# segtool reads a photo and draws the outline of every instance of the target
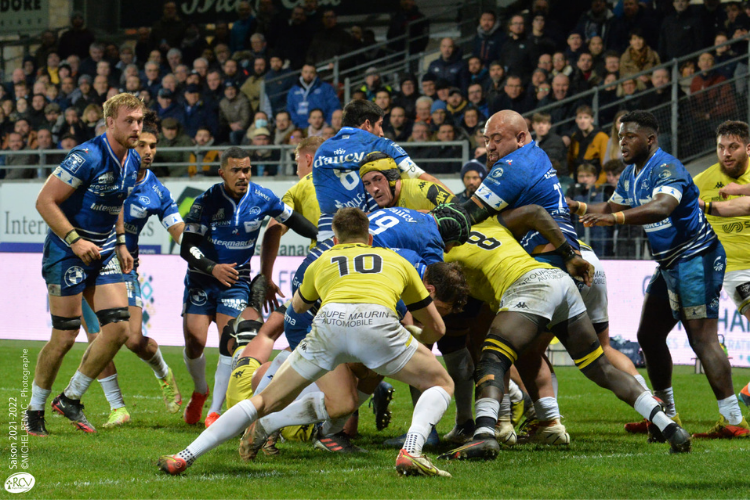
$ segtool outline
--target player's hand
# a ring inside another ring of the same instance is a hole
[[[116,252],[123,274],[128,274],[133,270],[134,264],[134,260],[131,254],[127,249],[125,245],[117,245],[116,248]]]
[[[574,213],[576,212],[579,206],[579,202],[572,199],[567,196],[565,196],[565,200],[568,206],[570,211]]]
[[[237,283],[239,276],[239,272],[235,269],[236,263],[230,264],[219,264],[215,265],[212,271],[212,274],[219,282],[228,287],[230,287],[236,283]]]
[[[89,241],[80,238],[79,240],[70,246],[76,256],[78,257],[87,265],[91,264],[92,262],[101,258],[100,252],[103,250],[95,244]]]
[[[592,286],[595,271],[594,266],[580,256],[576,255],[577,256],[566,262],[566,268],[569,274],[576,279],[584,282],[588,287]]]
[[[580,221],[585,227],[602,226],[613,226],[617,223],[613,214],[587,214],[580,217]]]
[[[730,182],[729,184],[719,190],[719,194],[722,198],[726,198],[730,196],[742,195],[741,186],[734,182]]]
[[[280,289],[272,280],[267,278],[265,307],[265,312],[269,313],[279,307],[279,301],[276,297],[277,295],[285,299],[285,296]]]

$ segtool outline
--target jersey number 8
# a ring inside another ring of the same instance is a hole
[[[355,272],[362,274],[369,274],[380,273],[382,270],[382,258],[376,254],[364,254],[354,257],[354,268]],[[349,259],[344,256],[331,257],[331,263],[337,263],[339,270],[340,277],[350,274]]]
[[[502,245],[502,243],[496,239],[489,237],[489,238],[481,233],[476,231],[471,231],[467,243],[478,246],[480,248],[487,250],[492,250]]]

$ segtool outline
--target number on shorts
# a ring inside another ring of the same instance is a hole
[[[370,231],[372,235],[378,235],[390,228],[398,224],[400,221],[399,219],[393,216],[389,215],[382,215],[388,212],[380,211],[375,211],[370,217],[371,222],[374,222],[378,228]]]
[[[340,169],[334,169],[334,172],[340,180],[345,189],[352,190],[358,186],[360,181],[359,175],[358,171],[343,171]]]
[[[489,238],[477,231],[471,231],[467,243],[475,245],[483,249],[488,250],[492,250],[502,245],[500,241],[494,238]]]
[[[382,258],[376,254],[364,254],[354,257],[354,268],[355,272],[362,274],[369,274],[380,273],[382,270]],[[339,274],[342,278],[350,273],[348,258],[344,256],[331,257],[331,263],[337,264],[339,269]],[[371,258],[371,261],[368,262],[367,258]]]

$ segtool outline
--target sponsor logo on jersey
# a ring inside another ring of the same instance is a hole
[[[195,221],[199,221],[202,215],[203,207],[202,205],[197,203],[193,203],[185,219],[187,219]]]
[[[260,215],[261,212],[261,208],[257,206],[256,206],[249,208],[248,213],[250,215]]]
[[[206,304],[207,300],[207,295],[205,291],[201,289],[197,288],[191,288],[189,291],[189,299],[191,303],[197,306],[202,306]]]
[[[723,182],[720,181],[716,183],[715,188],[715,189],[719,189],[725,187],[725,184],[724,186]]]
[[[244,223],[244,227],[246,232],[252,232],[259,229],[262,224],[262,220],[257,220],[255,221],[245,221]]]
[[[669,170],[664,169],[659,175],[659,178],[662,179],[667,179],[671,177],[672,176],[672,172]],[[666,164],[662,166],[666,168]]]
[[[148,216],[147,208],[139,206],[135,204],[131,204],[130,207],[130,216],[136,218],[147,218]]]
[[[70,153],[65,159],[62,164],[71,173],[76,173],[79,168],[86,162],[83,157],[75,153]]]
[[[713,266],[715,271],[719,272],[723,270],[724,268],[724,264],[722,256],[718,256],[714,261],[714,262]]]
[[[149,205],[151,201],[147,196],[141,196],[137,199],[145,206]]]
[[[118,215],[122,206],[110,206],[101,204],[93,203],[90,207],[91,210],[96,211],[106,212],[112,215]]]
[[[211,221],[219,221],[224,219],[225,213],[224,208],[220,208],[212,217]]]
[[[212,237],[210,239],[211,243],[217,246],[222,246],[228,249],[248,249],[252,248],[255,242],[255,239],[248,240],[244,241],[227,241]]]
[[[630,182],[629,180],[625,180],[623,184],[624,186],[624,188],[627,192],[629,189]]]
[[[338,149],[333,152],[337,155],[344,155],[346,154],[346,150],[341,148]]]
[[[239,311],[244,310],[247,305],[246,299],[230,298],[224,298],[220,301],[225,307]]]
[[[74,266],[66,270],[64,277],[65,284],[69,286],[74,286],[82,282],[86,278],[86,274],[82,267]]]
[[[271,200],[271,198],[266,194],[259,190],[255,189],[254,192],[254,194],[270,202]]]
[[[333,152],[338,156],[318,156],[314,162],[314,167],[320,167],[324,165],[330,165],[349,164],[354,163],[358,164],[365,156],[365,152],[349,153],[350,154],[338,153],[336,152],[341,150],[337,150]]]
[[[490,177],[494,179],[497,179],[503,176],[504,170],[500,167],[493,167],[490,173]]]
[[[99,184],[110,184],[114,182],[114,176],[111,172],[107,172],[98,177],[97,182]]]

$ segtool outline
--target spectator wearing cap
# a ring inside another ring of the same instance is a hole
[[[491,10],[487,10],[481,14],[477,28],[477,33],[473,40],[473,46],[472,55],[480,59],[481,63],[486,66],[500,57],[500,50],[507,37],[499,21],[495,12]]]
[[[64,59],[71,55],[76,55],[80,58],[85,58],[88,54],[89,46],[93,43],[95,38],[93,33],[88,28],[84,27],[84,19],[83,14],[79,11],[74,11],[70,17],[70,26],[60,37],[58,44],[59,56]]]
[[[509,21],[508,28],[509,37],[503,45],[501,51],[499,59],[506,73],[521,76],[524,81],[528,80],[534,67],[532,58],[534,54],[532,51],[533,47],[527,38],[525,31],[524,17],[519,15],[513,15]]]
[[[503,93],[495,97],[489,104],[489,116],[493,115],[497,112],[503,110],[512,110],[522,114],[532,110],[534,105],[533,96],[526,93],[520,76],[511,74],[506,78]]]
[[[476,56],[471,56],[468,60],[467,66],[469,74],[469,85],[477,83],[483,86],[486,84],[489,79],[489,71],[480,58]]]
[[[280,150],[276,149],[253,149],[251,155],[251,170],[253,176],[273,176],[277,175],[280,157]],[[261,127],[253,131],[252,140],[252,146],[267,146],[271,144],[271,133],[267,128]]]
[[[630,35],[630,46],[622,55],[620,61],[620,77],[624,77],[648,70],[656,66],[660,65],[660,60],[659,55],[646,44],[646,40],[644,32],[639,28],[635,28]],[[648,75],[644,75],[638,78],[644,83],[648,83],[649,79]]]
[[[614,18],[614,14],[608,7],[606,0],[592,0],[590,9],[581,15],[576,26],[576,31],[582,34],[586,42],[596,36],[600,37],[605,41],[609,34],[610,24]]]
[[[435,100],[432,104],[430,112],[430,121],[429,123],[431,132],[437,132],[440,126],[444,123],[446,123],[447,117],[447,104],[443,101],[439,100]]]
[[[221,127],[229,131],[230,142],[234,145],[239,145],[250,122],[252,109],[248,100],[244,94],[240,93],[236,83],[231,80],[224,82],[224,97],[220,102],[220,121]]]
[[[342,55],[354,49],[355,43],[353,37],[344,29],[337,24],[337,14],[331,9],[323,10],[322,21],[322,28],[314,34],[312,41],[307,52],[306,59],[307,63],[315,64],[332,59],[333,57]]]
[[[183,112],[183,119],[182,123],[186,134],[190,137],[194,137],[200,127],[207,127],[211,132],[214,137],[218,132],[219,126],[217,116],[209,110],[203,103],[201,99],[200,87],[195,84],[191,84],[185,87],[184,96],[184,101],[181,105]]]
[[[218,176],[219,165],[210,165],[210,163],[218,163],[220,159],[220,154],[218,150],[197,150],[189,155],[189,160],[191,164],[188,167],[188,174],[190,177],[199,176]],[[215,140],[209,128],[202,126],[197,129],[194,139],[196,146],[207,147],[214,145]]]
[[[399,106],[404,109],[406,115],[409,119],[413,119],[415,115],[416,100],[420,97],[417,91],[417,80],[415,76],[411,75],[407,75],[400,80],[399,92],[392,97],[392,106]]]
[[[407,117],[405,109],[400,106],[393,106],[390,111],[389,123],[384,128],[384,136],[398,143],[407,141],[411,134],[412,126],[412,122]]]
[[[330,84],[323,82],[318,78],[314,65],[307,64],[303,66],[300,78],[290,91],[287,98],[287,110],[290,114],[296,127],[302,129],[307,127],[307,121],[310,110],[317,108],[322,110],[326,121],[330,123],[333,111],[341,108],[341,104],[334,89]]]
[[[193,145],[191,138],[184,133],[180,124],[175,118],[166,118],[161,123],[162,132],[159,138],[159,143],[160,147],[168,148],[177,147],[188,147]],[[184,152],[170,152],[162,150],[159,154],[159,161],[165,163],[170,164],[167,168],[169,177],[183,177],[188,175],[189,171],[187,164],[181,165],[173,165],[179,163],[187,163],[190,159],[190,153],[186,151]]]
[[[371,67],[366,70],[365,77],[365,82],[360,89],[360,90],[364,92],[367,100],[375,101],[377,92],[382,89],[392,93],[393,91],[391,87],[382,83],[379,72],[376,67]]]
[[[473,83],[468,88],[467,95],[469,104],[478,110],[480,114],[480,120],[486,120],[489,116],[489,107],[486,99],[485,99],[483,87],[477,83]]]
[[[606,43],[607,48],[616,51],[621,54],[628,48],[631,33],[636,28],[640,28],[644,33],[646,44],[651,47],[656,47],[658,44],[659,29],[654,16],[643,6],[636,0],[623,0],[623,16],[620,18],[615,17],[611,23],[610,35]]]
[[[468,68],[463,60],[460,48],[456,47],[454,40],[450,38],[443,38],[440,43],[440,57],[430,63],[427,72],[433,74],[436,78],[446,80],[449,86],[453,86],[458,87],[464,91],[468,87],[469,77]]]
[[[163,120],[167,118],[173,118],[179,122],[184,124],[185,117],[184,110],[176,101],[176,97],[173,91],[167,88],[163,88],[158,91],[155,109],[159,118]]]
[[[429,97],[433,99],[437,99],[436,90],[436,85],[437,77],[433,74],[429,72],[422,76],[421,83],[421,94],[424,96]]]
[[[457,87],[453,87],[449,90],[449,94],[446,103],[447,118],[456,125],[458,125],[468,104],[461,91]]]
[[[475,159],[464,164],[460,171],[460,177],[464,185],[465,189],[456,195],[456,203],[463,203],[468,202],[482,183],[487,174],[487,169],[482,163]]]
[[[447,103],[448,96],[452,87],[451,86],[449,81],[442,79],[438,79],[435,84],[436,92],[434,99],[442,101]]]
[[[277,113],[286,108],[286,97],[294,82],[291,69],[287,68],[283,68],[283,60],[278,53],[271,53],[270,62],[270,69],[264,76],[266,96],[268,96],[273,113]]]
[[[388,46],[390,50],[397,52],[405,50],[405,40],[402,38],[395,40],[408,32],[408,37],[411,41],[409,46],[411,54],[416,54],[424,51],[429,41],[429,33],[430,23],[420,11],[415,0],[400,0],[399,9],[392,14],[388,30],[386,37],[390,42]]]
[[[150,39],[153,47],[158,48],[162,53],[166,53],[169,49],[179,47],[181,41],[184,37],[187,25],[178,15],[177,3],[173,1],[168,1],[163,4],[162,17],[152,25],[150,35]]]

